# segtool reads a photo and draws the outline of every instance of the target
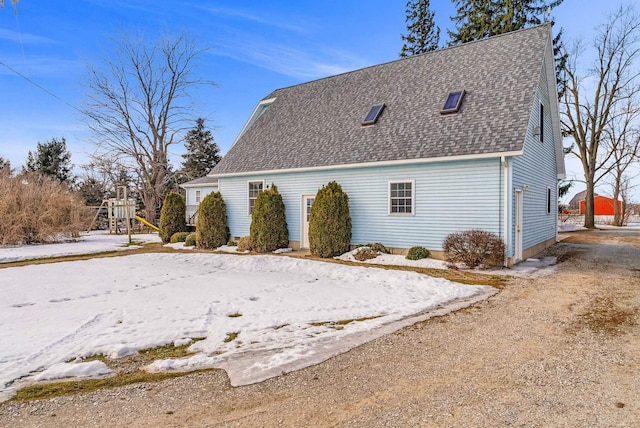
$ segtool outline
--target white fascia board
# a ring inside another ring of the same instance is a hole
[[[210,177],[231,177],[246,176],[260,174],[266,174],[292,172],[304,172],[362,168],[378,167],[385,166],[395,166],[444,162],[485,159],[507,157],[519,156],[523,155],[523,150],[506,152],[453,156],[413,159],[398,160],[348,164],[320,166],[297,168],[270,170],[252,171],[233,173],[211,174]]]
[[[234,146],[239,139],[249,127],[252,122],[252,120],[258,111],[261,107],[261,106],[270,104],[274,102],[276,98],[274,97],[275,98],[271,98],[260,101],[256,106],[241,130],[233,142],[231,146],[232,147]]]

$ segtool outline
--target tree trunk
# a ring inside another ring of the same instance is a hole
[[[585,214],[584,227],[590,229],[595,229],[594,214],[594,191],[593,176],[591,179],[587,179],[586,182],[587,185],[585,199]]]
[[[619,227],[623,226],[624,220],[624,214],[618,202],[619,197],[620,193],[620,180],[618,175],[615,182],[613,195],[614,211],[614,216],[613,225]]]

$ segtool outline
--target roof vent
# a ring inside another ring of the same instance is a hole
[[[383,110],[384,110],[385,104],[378,104],[372,106],[369,112],[362,123],[363,127],[365,125],[371,125],[376,123]]]
[[[441,110],[441,114],[457,113],[460,108],[462,100],[466,92],[464,90],[460,91],[450,92],[444,105],[443,109]]]

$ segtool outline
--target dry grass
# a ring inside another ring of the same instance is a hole
[[[75,237],[88,226],[91,219],[91,213],[80,196],[70,191],[66,185],[52,179],[33,173],[19,175],[14,177],[0,174],[0,241],[0,245],[13,245],[52,242],[65,238]]]
[[[612,336],[622,335],[628,331],[629,327],[635,326],[637,322],[638,307],[622,307],[618,305],[609,297],[597,297],[592,300],[583,313],[579,315],[579,323],[585,326],[593,332],[606,334]]]
[[[25,401],[43,399],[70,394],[86,393],[106,388],[114,388],[136,383],[155,382],[186,375],[194,372],[149,373],[140,369],[156,360],[171,358],[181,358],[194,355],[187,350],[192,343],[176,347],[172,344],[163,345],[153,348],[141,350],[135,355],[114,360],[110,360],[103,355],[96,355],[83,359],[83,361],[92,361],[96,360],[104,362],[108,367],[116,372],[115,376],[105,378],[45,383],[28,386],[19,390],[11,401]],[[205,338],[194,338],[193,341],[203,340]]]

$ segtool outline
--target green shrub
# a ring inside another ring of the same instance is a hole
[[[390,251],[381,243],[374,243],[364,245],[379,253],[386,254],[390,254]]]
[[[259,252],[271,252],[277,249],[288,247],[289,242],[288,235],[288,230],[285,213],[285,205],[276,185],[272,184],[270,188],[259,193],[256,199],[252,214],[252,220],[250,228],[250,237],[253,249]]]
[[[226,206],[220,192],[212,192],[203,199],[198,209],[196,229],[196,243],[198,248],[211,249],[217,248],[227,243],[230,235],[227,221]]]
[[[361,261],[363,261],[375,258],[381,253],[377,251],[365,246],[366,247],[361,247],[353,256],[356,260]]]
[[[187,235],[184,242],[186,243],[184,245],[188,247],[191,247],[196,245],[196,233],[192,232]]]
[[[462,232],[450,234],[445,239],[443,243],[443,248],[447,261],[454,263],[458,262],[462,262],[469,268],[473,268],[481,265],[492,266],[502,266],[504,262],[505,250],[505,243],[495,234],[487,231],[479,230],[471,230]]]
[[[420,246],[415,246],[410,248],[405,258],[409,260],[418,260],[428,258],[430,257],[430,251],[424,247]]]
[[[237,246],[238,244],[238,242],[231,240],[230,240],[227,242],[227,246]]]
[[[183,196],[178,193],[170,192],[165,196],[161,211],[159,223],[159,235],[164,243],[169,243],[172,235],[177,232],[183,232],[187,230],[186,221],[186,205]]]
[[[170,239],[170,243],[172,243],[185,242],[186,238],[189,234],[189,232],[177,232],[173,234]]]
[[[352,223],[349,211],[348,195],[344,193],[340,185],[333,180],[318,191],[310,213],[309,228],[309,241],[311,253],[316,256],[325,258],[339,255],[349,251]]]
[[[237,245],[237,251],[243,252],[246,251],[250,251],[252,250],[252,246],[250,236],[246,236],[240,238]]]

